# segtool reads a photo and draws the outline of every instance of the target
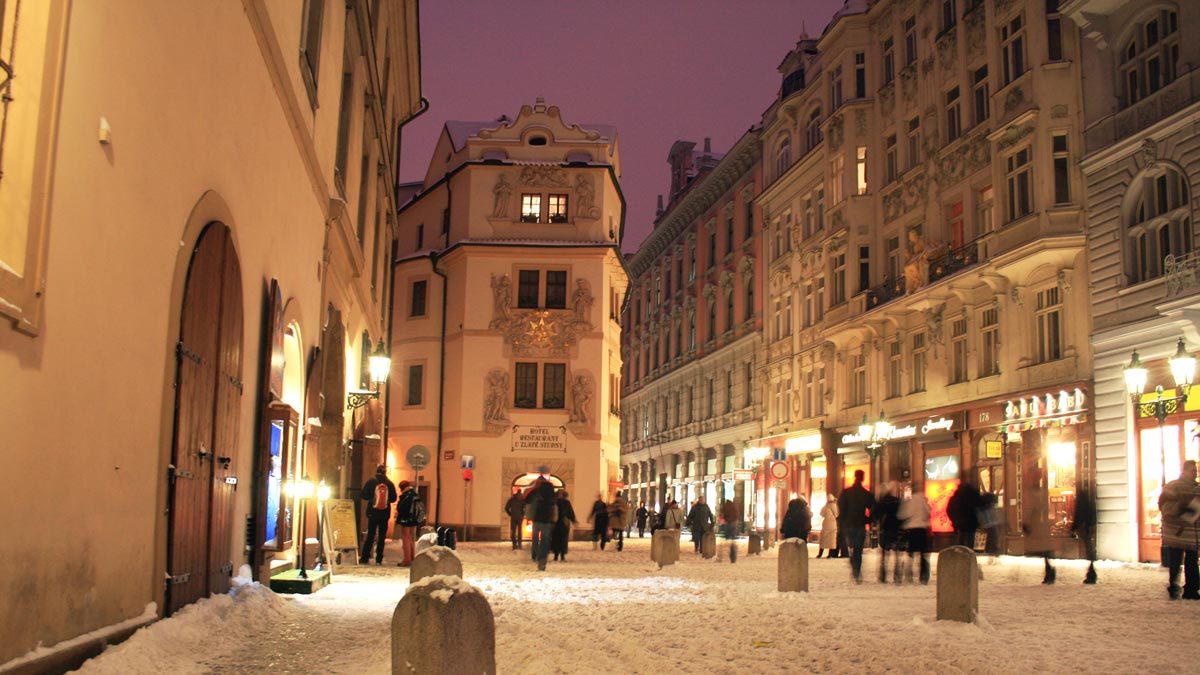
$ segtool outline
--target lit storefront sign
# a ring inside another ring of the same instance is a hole
[[[955,424],[955,419],[945,417],[929,418],[929,419],[919,427],[914,423],[903,425],[897,425],[891,435],[889,440],[895,440],[914,437],[921,435],[928,435],[935,432],[944,431],[951,431]],[[843,434],[841,440],[843,445],[861,444],[864,440],[859,433]]]
[[[797,437],[789,438],[785,441],[786,454],[790,455],[822,451],[822,435],[819,433]]]
[[[1054,426],[1079,424],[1087,421],[1085,402],[1085,396],[1081,389],[1076,388],[1071,392],[1064,390],[1006,401],[1004,408],[1004,421],[1001,426],[1001,431],[1017,432]]]

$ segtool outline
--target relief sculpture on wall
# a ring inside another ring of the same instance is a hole
[[[503,218],[507,217],[508,206],[512,192],[512,187],[504,174],[501,174],[498,179],[493,189],[494,197],[494,203],[492,216],[496,218]]]
[[[572,401],[569,422],[583,426],[590,426],[590,421],[589,411],[592,398],[592,385],[589,377],[585,374],[580,374],[573,378],[571,387]]]
[[[511,320],[511,284],[509,275],[505,274],[498,276],[492,274],[491,279],[491,286],[493,291],[494,303],[493,316],[488,328],[495,330],[503,329]]]
[[[507,413],[510,390],[509,374],[498,368],[494,368],[488,373],[485,379],[485,389],[484,422],[489,430],[494,432],[506,430],[512,424]]]

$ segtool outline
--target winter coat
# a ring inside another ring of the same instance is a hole
[[[869,521],[868,511],[875,509],[875,500],[873,495],[863,487],[862,482],[856,482],[850,487],[845,489],[838,498],[839,520],[839,527],[849,530],[859,530],[864,529]]]
[[[419,499],[416,489],[410,486],[400,495],[397,507],[396,524],[406,527],[414,527],[421,524],[418,515],[416,507],[416,503]]]
[[[1182,477],[1166,484],[1159,499],[1159,506],[1162,516],[1163,546],[1195,551],[1200,549],[1200,521],[1194,518],[1200,510],[1200,486],[1195,482]]]
[[[683,522],[683,515],[678,503],[672,503],[667,509],[664,515],[664,529],[681,529]]]
[[[522,521],[524,513],[524,501],[519,492],[513,494],[505,505],[504,509],[511,521]]]
[[[624,496],[618,496],[614,500],[608,507],[608,526],[614,530],[623,530],[627,529],[628,519],[628,502]]]
[[[836,501],[829,501],[822,509],[820,514],[822,518],[820,538],[819,539],[819,547],[823,549],[833,549],[837,547],[838,522],[838,505]]]
[[[736,506],[731,500],[726,500],[721,506],[720,513],[722,521],[728,525],[734,525],[740,521],[740,515]]]
[[[698,533],[702,534],[712,529],[714,518],[711,510],[706,503],[698,502],[690,511],[686,520],[686,524],[693,533]]]
[[[607,530],[609,526],[609,518],[608,505],[602,500],[598,499],[593,505],[591,513],[588,518],[588,522],[594,523],[594,530],[599,531]]]
[[[649,511],[643,506],[638,508],[635,514],[637,527],[640,529],[645,529],[648,519]]]
[[[978,489],[969,483],[962,482],[948,501],[947,508],[947,514],[956,532],[970,532],[978,529],[978,510],[981,505],[981,497]]]
[[[922,495],[914,494],[901,502],[898,513],[902,528],[906,530],[926,530],[930,528],[931,522],[931,512],[927,499]]]
[[[367,502],[367,511],[368,517],[385,519],[391,516],[391,505],[397,501],[397,494],[395,486],[386,475],[377,474],[365,483],[361,491],[362,499]],[[374,508],[374,504],[376,487],[382,483],[387,488],[387,505],[381,509]]]
[[[901,524],[898,514],[901,505],[899,497],[887,492],[880,498],[872,512],[873,518],[879,527],[881,546],[886,549],[892,548],[899,536]]]
[[[796,538],[806,541],[811,530],[811,512],[805,500],[801,498],[790,500],[785,516],[782,521],[780,531],[781,537],[785,539]]]
[[[525,502],[530,512],[530,520],[537,523],[554,523],[556,519],[557,498],[553,484],[543,478],[538,478],[525,494]]]

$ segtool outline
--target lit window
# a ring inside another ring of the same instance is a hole
[[[522,201],[521,222],[536,223],[540,222],[542,208],[542,196],[539,194],[522,194]]]
[[[564,194],[552,194],[548,196],[548,217],[550,223],[566,223],[568,220],[568,196]]]
[[[867,193],[868,184],[867,183],[867,162],[866,158],[867,150],[865,146],[858,146],[856,149],[856,159],[857,189],[856,194],[863,195]]]

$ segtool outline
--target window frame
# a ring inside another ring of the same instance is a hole
[[[1063,345],[1062,334],[1064,311],[1063,295],[1058,285],[1051,285],[1035,292],[1036,301],[1034,315],[1034,334],[1036,363],[1041,364],[1059,360],[1063,357]]]
[[[566,361],[548,359],[550,360],[518,361],[513,364],[513,407],[528,410],[538,409],[553,410],[561,410],[566,408],[566,384],[568,380],[568,365]],[[555,393],[559,395],[559,400],[550,400],[547,406],[547,397]],[[557,382],[550,382],[553,372],[560,376]]]
[[[1033,153],[1031,145],[1024,145],[1005,156],[1005,182],[1007,194],[1008,218],[1007,222],[1013,222],[1032,214],[1035,210],[1033,171]]]

